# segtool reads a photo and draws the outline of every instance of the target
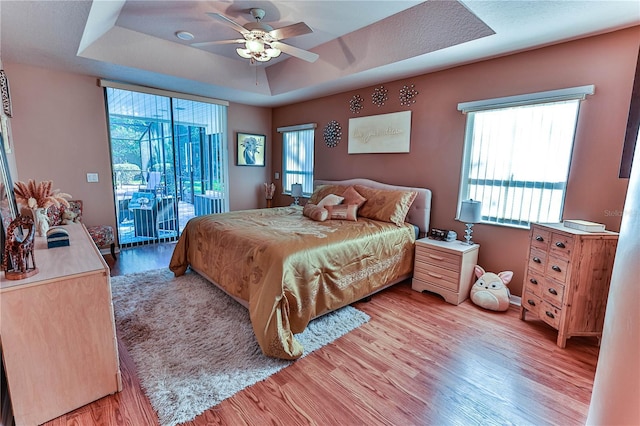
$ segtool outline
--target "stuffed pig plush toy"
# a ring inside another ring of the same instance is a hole
[[[476,264],[475,269],[475,273],[478,279],[471,289],[470,293],[470,297],[473,303],[486,309],[497,311],[506,311],[509,307],[509,299],[510,293],[507,285],[511,280],[513,276],[513,271],[503,271],[498,274],[487,272],[480,266]]]

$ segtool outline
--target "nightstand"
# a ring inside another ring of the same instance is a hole
[[[474,267],[477,263],[479,247],[478,243],[470,245],[460,241],[447,242],[427,238],[423,238],[416,241],[415,246],[415,255],[414,272],[412,282],[412,289],[421,292],[426,290],[440,295],[449,303],[457,305],[468,298],[473,281],[474,273]]]

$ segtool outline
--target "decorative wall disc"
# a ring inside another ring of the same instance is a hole
[[[374,91],[372,95],[372,103],[379,107],[385,104],[385,103],[388,99],[388,91],[384,86],[380,86],[380,87],[374,89]]]
[[[336,120],[332,120],[325,126],[324,131],[324,139],[327,146],[331,148],[337,146],[340,141],[342,134],[342,130],[340,124]]]
[[[363,107],[364,100],[359,94],[355,94],[350,101],[350,110],[351,112],[356,114],[360,112],[360,111],[364,106]]]
[[[400,89],[400,104],[403,106],[409,106],[415,102],[415,98],[418,94],[419,91],[415,90],[413,83],[410,86],[404,85],[402,89]]]

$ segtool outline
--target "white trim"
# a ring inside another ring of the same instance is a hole
[[[227,101],[196,95],[189,94],[161,89],[126,83],[116,82],[99,78],[98,83],[99,87],[106,87],[124,90],[133,91],[155,95],[182,99],[225,106],[229,106],[229,102]]]
[[[587,95],[593,95],[595,92],[595,85],[587,85],[575,87],[527,94],[483,100],[459,103],[457,109],[463,113],[502,108],[541,103],[580,99],[584,100]]]
[[[306,124],[297,125],[281,127],[277,128],[277,132],[286,132],[302,130],[313,129],[317,128],[317,123],[310,123]]]

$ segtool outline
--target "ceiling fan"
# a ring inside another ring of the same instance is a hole
[[[249,12],[256,21],[242,25],[219,13],[207,13],[207,15],[221,20],[229,26],[242,34],[243,38],[236,39],[196,43],[190,44],[195,47],[200,47],[209,45],[243,43],[244,47],[236,48],[238,55],[249,60],[252,64],[256,62],[266,62],[273,58],[278,57],[281,52],[309,62],[314,62],[318,59],[319,55],[281,42],[280,40],[306,34],[314,31],[303,22],[301,22],[276,29],[260,21],[265,17],[265,10],[253,7]]]

